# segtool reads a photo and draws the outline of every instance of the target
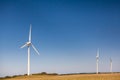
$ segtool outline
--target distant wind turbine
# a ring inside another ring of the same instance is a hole
[[[97,51],[96,62],[96,74],[98,74],[98,69],[99,65],[98,67],[99,59],[99,47]]]
[[[27,74],[29,77],[30,73],[30,46],[32,46],[32,47],[37,54],[39,55],[39,52],[38,51],[32,43],[31,40],[31,33],[32,25],[30,24],[29,39],[28,42],[27,42],[20,48],[28,47],[28,59],[27,70],[28,70]]]
[[[110,71],[112,74],[112,59],[110,57]]]

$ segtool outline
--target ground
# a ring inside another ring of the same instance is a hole
[[[18,76],[9,78],[8,76],[8,78],[0,79],[1,80],[120,80],[120,73],[116,73],[114,74],[81,74],[67,75],[37,75],[23,76]]]

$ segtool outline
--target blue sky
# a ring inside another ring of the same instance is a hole
[[[113,60],[113,71],[116,72],[120,71],[120,15],[120,1],[118,0],[62,0],[0,0],[0,56],[0,76],[14,75],[25,74],[27,73],[27,48],[21,49],[20,48],[28,39],[29,27],[32,23],[32,41],[35,46],[40,52],[40,56],[37,55],[33,49],[31,49],[31,73],[37,73],[45,71],[52,73],[54,72],[59,73],[94,72],[96,71],[96,56],[97,48],[100,48],[99,72],[108,72],[110,63],[109,60],[110,56]]]

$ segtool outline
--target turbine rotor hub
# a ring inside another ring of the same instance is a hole
[[[31,42],[26,42],[27,46],[30,46],[31,44]]]

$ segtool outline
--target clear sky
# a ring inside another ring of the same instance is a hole
[[[96,72],[96,56],[97,48],[101,49],[100,50],[99,69],[100,72],[109,72],[110,67],[110,63],[109,58],[111,57],[113,61],[113,72],[120,72],[120,0],[0,0],[0,76],[14,75],[25,74],[27,73],[27,48],[21,49],[19,48],[28,40],[28,36],[30,24],[32,24],[32,41],[35,46],[39,51],[40,55],[38,56],[32,48],[31,51],[31,73],[37,73],[45,71],[45,72],[54,73],[54,72],[59,73],[67,73]]]

